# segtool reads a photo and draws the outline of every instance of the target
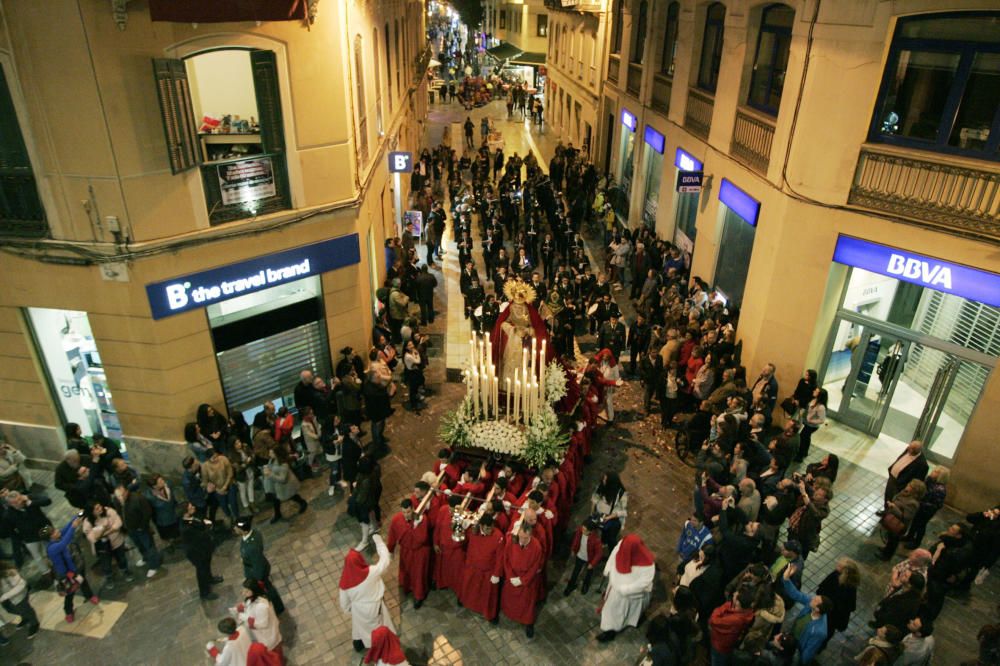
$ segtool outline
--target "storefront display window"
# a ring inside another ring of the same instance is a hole
[[[621,222],[627,225],[629,206],[634,169],[634,159],[637,121],[634,115],[623,108],[621,115],[622,124],[620,141],[618,167],[620,187],[619,191],[612,196],[611,202],[615,212]]]
[[[26,312],[38,351],[43,362],[62,421],[79,423],[85,438],[100,434],[119,441],[122,437],[121,427],[112,400],[112,395],[86,312],[43,308],[27,308]]]
[[[663,164],[663,153],[665,142],[664,135],[660,133],[651,127],[647,126],[644,133],[645,155],[644,159],[646,172],[645,181],[645,193],[643,211],[643,223],[650,228],[655,228]]]
[[[723,230],[716,269],[715,284],[729,302],[739,307],[743,299],[746,280],[752,254],[755,235],[755,228],[730,209],[725,207]]]

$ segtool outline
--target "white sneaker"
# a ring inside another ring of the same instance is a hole
[[[327,492],[328,496],[333,496],[335,492],[335,487],[333,486],[329,486]]]
[[[146,575],[147,579],[152,578],[158,573],[158,569],[151,569],[149,570],[148,570]]]
[[[136,565],[137,566],[141,567],[145,565],[145,563],[144,559],[140,558],[141,559],[137,560]]]
[[[981,568],[977,574],[974,582],[977,585],[981,585],[984,583],[990,572],[988,568]]]

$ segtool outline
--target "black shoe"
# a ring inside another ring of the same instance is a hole
[[[419,600],[415,600],[414,603],[414,609],[420,609],[424,602],[423,598]]]
[[[279,522],[283,519],[281,514],[277,514],[270,520],[270,524],[274,524]]]
[[[489,621],[490,624],[495,626],[499,624],[499,617],[498,615]]]
[[[220,584],[224,582],[224,578],[221,576],[213,576],[210,581],[214,584]]]
[[[218,600],[218,595],[213,592],[210,592],[206,594],[200,596],[201,600],[206,601],[211,601]]]
[[[299,502],[299,509],[298,514],[301,514],[305,512],[308,508],[308,503],[304,500]]]
[[[35,637],[39,631],[40,625],[37,623],[28,628],[27,637],[29,640]]]
[[[589,591],[590,587],[590,583],[588,582],[584,583],[581,589],[581,594],[586,595]]]
[[[363,641],[359,640],[353,640],[353,647],[356,652],[364,652],[365,648]]]
[[[569,596],[574,590],[576,586],[574,585],[567,585],[564,590],[563,595],[564,596]]]
[[[526,636],[530,639],[534,637],[535,632],[534,631],[534,625],[527,625],[525,632]]]
[[[875,513],[876,516],[880,517],[884,516],[885,512],[884,508],[879,510],[878,509]]]
[[[597,637],[597,642],[609,642],[615,639],[617,632],[610,630],[600,633]]]
[[[877,553],[878,560],[879,559],[883,561],[889,561],[893,555],[881,550]]]

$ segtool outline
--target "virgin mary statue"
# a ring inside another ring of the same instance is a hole
[[[535,337],[537,349],[541,349],[542,340],[546,341],[546,359],[538,361],[547,363],[553,356],[553,350],[544,321],[533,303],[536,297],[536,292],[532,286],[519,279],[507,281],[504,287],[504,293],[508,300],[508,306],[498,317],[492,336],[492,353],[493,361],[497,366],[501,389],[506,386],[505,380],[509,379],[512,387],[515,380],[515,370],[520,371],[522,367],[523,350],[527,349],[529,357],[528,364],[530,368],[531,339]]]

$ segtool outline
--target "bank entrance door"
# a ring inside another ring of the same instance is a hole
[[[965,427],[984,387],[995,360],[987,355],[884,322],[873,322],[860,315],[844,313],[836,318],[819,382],[828,391],[828,409],[832,417],[874,437],[903,444],[915,439],[923,441],[929,458],[944,463],[952,460]]]

